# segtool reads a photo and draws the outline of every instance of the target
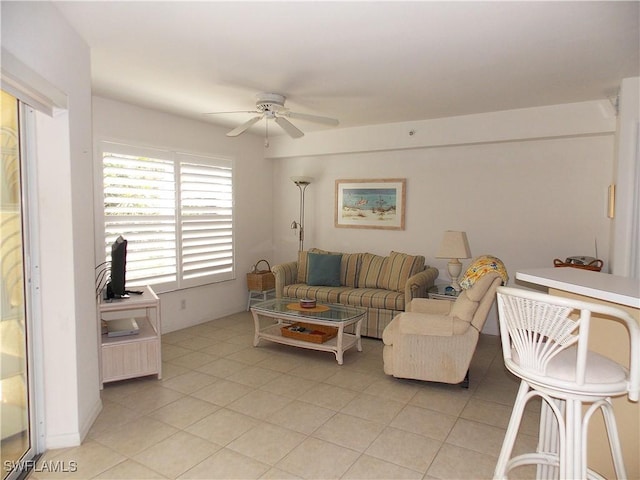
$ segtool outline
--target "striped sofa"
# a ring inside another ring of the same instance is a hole
[[[393,251],[386,257],[368,253],[337,253],[313,248],[299,253],[297,261],[275,265],[272,269],[275,279],[276,297],[281,298],[308,298],[327,303],[335,303],[366,308],[367,314],[361,330],[362,335],[381,339],[385,328],[397,314],[401,313],[413,298],[427,296],[428,289],[432,286],[439,273],[436,268],[425,266],[425,256],[415,256]],[[309,254],[320,254],[341,255],[340,263],[339,282],[329,285],[309,284]]]

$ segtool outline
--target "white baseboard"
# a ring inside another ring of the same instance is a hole
[[[79,432],[73,432],[71,433],[56,435],[47,435],[45,439],[45,446],[46,450],[54,449],[67,448],[81,445],[81,441]]]
[[[90,429],[102,410],[103,406],[100,396],[98,394],[97,400],[94,404],[89,415],[82,424],[80,430],[80,437],[81,441],[84,441]]]
[[[46,435],[45,442],[45,447],[47,450],[52,449],[67,448],[77,446],[79,446],[86,437],[89,431],[102,409],[102,403],[100,397],[98,397],[97,402],[95,402],[91,411],[90,415],[86,418],[78,432],[73,432],[57,435]]]

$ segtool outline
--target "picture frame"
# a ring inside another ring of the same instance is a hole
[[[405,230],[406,179],[400,178],[392,179],[344,179],[336,180],[335,193],[335,213],[334,218],[336,228],[359,228],[397,230]]]

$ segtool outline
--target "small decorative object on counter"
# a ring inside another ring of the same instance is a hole
[[[569,267],[582,269],[587,270],[600,272],[603,266],[603,261],[592,257],[568,257],[564,262],[559,259],[554,259],[554,267]]]

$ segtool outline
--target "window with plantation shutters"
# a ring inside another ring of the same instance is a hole
[[[107,142],[102,142],[104,201],[104,236],[105,258],[109,260],[111,243],[121,234],[127,241],[127,285],[151,284],[158,291],[185,288],[234,278],[233,219],[233,167],[232,160],[159,150],[141,148]]]
[[[185,284],[193,282],[198,283],[200,279],[213,276],[222,279],[232,278],[233,270],[233,222],[232,169],[230,161],[224,162],[218,160],[216,166],[206,162],[204,158],[188,155],[179,155],[180,185],[180,228],[182,261],[181,266],[181,277]]]

